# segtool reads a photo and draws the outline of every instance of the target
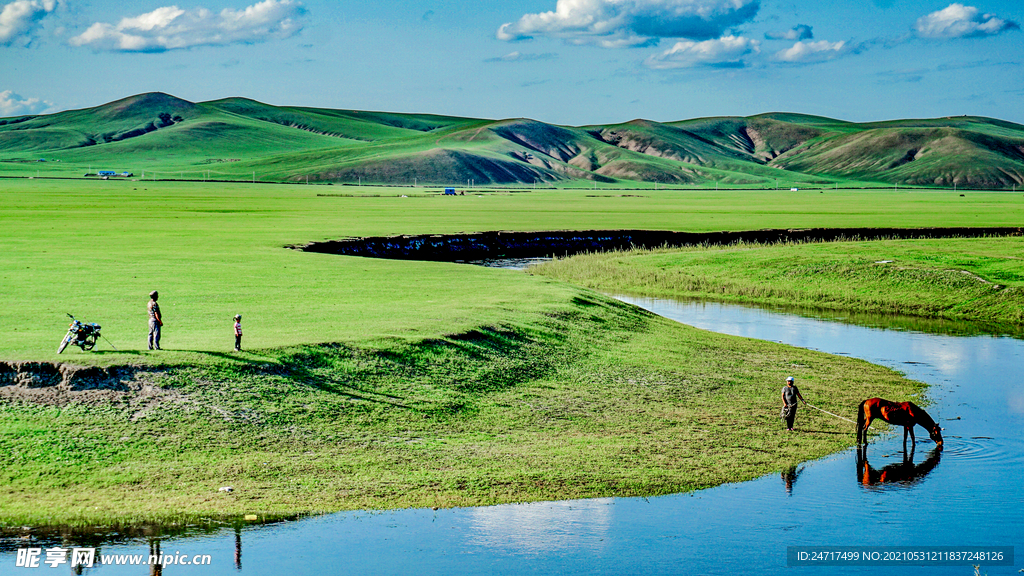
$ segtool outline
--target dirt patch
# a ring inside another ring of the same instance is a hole
[[[999,290],[1003,289],[1005,287],[1001,285],[994,284],[990,281],[985,279],[970,271],[964,270],[958,270],[961,273],[967,276],[972,278],[977,281],[984,284],[992,285],[994,289]],[[950,270],[955,272],[956,270]]]
[[[97,405],[119,402],[130,396],[147,405],[155,399],[161,402],[182,396],[179,392],[158,387],[154,382],[160,371],[129,366],[106,367],[80,366],[62,363],[34,362],[0,362],[0,398],[50,405],[65,405],[69,403],[81,403]]]

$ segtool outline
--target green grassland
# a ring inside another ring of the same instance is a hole
[[[225,350],[229,347],[231,316],[240,312],[246,319],[248,345],[259,348],[318,342],[361,341],[381,335],[408,334],[442,322],[453,333],[492,321],[503,306],[543,306],[546,297],[528,297],[538,280],[503,281],[504,272],[446,264],[349,258],[284,250],[283,246],[350,236],[438,233],[486,230],[535,230],[635,228],[701,231],[773,228],[893,226],[1015,226],[1024,219],[1024,195],[930,192],[892,194],[883,192],[714,192],[650,191],[639,196],[595,195],[591,192],[484,193],[455,197],[419,195],[409,189],[345,188],[368,196],[317,196],[337,189],[323,186],[36,180],[2,180],[2,241],[0,309],[9,328],[0,332],[0,359],[54,360],[66,311],[104,326],[106,336],[121,350],[138,350],[144,343],[139,319],[150,291],[159,288],[167,321],[165,346],[174,350]],[[86,356],[114,363],[129,361],[136,353],[116,354],[107,349],[103,354]]]
[[[286,245],[350,236],[505,230],[636,228],[710,230],[786,227],[1018,225],[1024,208],[1022,195],[983,193],[781,192],[649,191],[633,195],[566,190],[441,197],[421,189],[162,182],[0,179],[0,361],[41,361],[131,367],[135,375],[128,389],[7,395],[0,402],[0,521],[9,525],[169,518],[181,515],[309,512],[369,507],[448,506],[601,495],[660,494],[745,479],[847,447],[854,437],[842,422],[807,414],[798,436],[783,435],[775,418],[781,378],[795,373],[812,403],[843,412],[866,396],[915,397],[921,388],[886,369],[791,347],[717,335],[668,322],[577,286],[545,277],[458,264],[360,259],[287,250]],[[55,349],[66,328],[65,311],[102,326],[105,337],[94,353]],[[145,302],[152,289],[159,289],[165,318],[164,351],[145,351]],[[246,352],[232,353],[231,316],[242,313]]]
[[[81,177],[99,170],[130,171],[154,179],[297,182],[410,185],[556,185],[560,187],[734,187],[764,189],[799,187],[929,186],[1013,190],[1024,182],[1024,127],[997,119],[965,117],[858,124],[799,114],[773,113],[747,117],[706,118],[663,123],[640,119],[615,125],[559,126],[528,119],[491,120],[440,116],[274,106],[239,97],[194,104],[163,93],[148,93],[91,108],[47,115],[0,119],[0,175]]]
[[[1020,333],[1024,325],[1024,238],[1013,237],[929,240],[897,240],[767,245],[742,245],[680,249],[644,250],[585,255],[558,260],[533,268],[534,273],[601,290],[683,298],[699,298],[744,303],[866,313],[894,314],[981,322],[995,329]]]

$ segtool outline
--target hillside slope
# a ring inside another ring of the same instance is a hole
[[[275,106],[240,97],[195,104],[164,93],[147,93],[91,108],[46,115],[0,119],[0,175],[43,174],[69,176],[100,165],[120,171],[146,172],[158,178],[248,179],[344,183],[421,184],[510,184],[555,183],[566,186],[603,183],[654,182],[675,185],[719,183],[752,187],[891,184],[993,188],[1015,187],[1024,182],[1024,126],[994,119],[965,117],[858,124],[821,117],[787,113],[695,119],[666,123],[639,119],[617,125],[557,126],[529,119],[490,120],[430,115]]]

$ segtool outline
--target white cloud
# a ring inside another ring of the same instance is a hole
[[[524,40],[537,36],[560,38],[578,44],[593,44],[610,48],[641,46],[656,44],[660,38],[685,38],[698,40],[718,38],[731,28],[752,19],[759,10],[761,0],[557,0],[555,11],[524,15],[515,22],[503,24],[497,32],[497,38],[506,41]]]
[[[765,35],[766,39],[775,40],[784,40],[799,41],[811,39],[813,38],[812,26],[801,24],[787,31],[779,33],[766,33]]]
[[[843,41],[835,42],[822,41],[808,42],[798,41],[792,47],[777,52],[774,56],[774,60],[790,63],[805,63],[820,62],[837,58],[853,51],[849,44]]]
[[[968,37],[980,37],[994,35],[1008,30],[1021,29],[1018,23],[1012,21],[1001,19],[992,14],[981,14],[977,8],[957,3],[953,3],[944,9],[919,18],[916,23],[915,28],[917,35],[922,38],[941,39],[948,39]]]
[[[301,3],[291,0],[265,0],[241,10],[225,9],[218,13],[202,8],[184,10],[176,6],[161,7],[151,12],[123,19],[116,25],[105,23],[94,23],[83,33],[70,39],[70,44],[77,46],[88,46],[96,50],[131,52],[158,52],[209,45],[224,45],[238,43],[254,43],[290,37],[302,29],[301,17],[306,13]]]
[[[56,0],[16,0],[16,1],[5,4],[0,12],[0,45],[26,44],[30,42],[31,38],[30,34],[35,26],[42,18],[56,9]]]
[[[553,53],[521,53],[517,51],[513,51],[503,56],[486,59],[485,62],[522,62],[553,59],[557,56]]]
[[[10,90],[0,91],[0,117],[5,117],[20,116],[40,113],[52,107],[52,103],[34,98],[25,98],[17,94]]]
[[[759,53],[760,49],[758,41],[740,36],[725,36],[721,38],[699,42],[687,41],[679,41],[671,48],[659,54],[653,55],[646,59],[644,63],[648,68],[659,69],[685,68],[702,66],[721,67],[745,67],[747,57]]]

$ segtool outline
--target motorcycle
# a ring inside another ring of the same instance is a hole
[[[73,344],[78,346],[84,351],[92,351],[101,335],[101,326],[94,323],[84,323],[74,318],[71,314],[67,314],[72,320],[67,333],[58,348],[58,354],[62,353],[69,344]]]

